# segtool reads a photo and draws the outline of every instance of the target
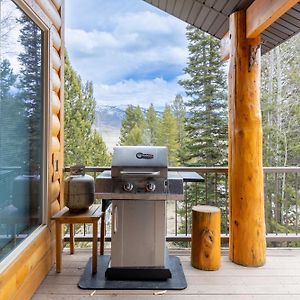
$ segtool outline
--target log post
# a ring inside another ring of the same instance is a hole
[[[262,126],[260,104],[260,38],[246,39],[246,15],[244,11],[234,12],[230,17],[230,27],[229,31],[230,43],[229,90],[228,104],[229,110],[229,189],[230,215],[230,258],[233,262],[245,266],[262,266],[265,262],[265,250],[266,246],[265,235],[263,174],[262,155]]]
[[[220,213],[220,209],[216,207],[208,206],[196,206],[192,208],[192,240],[191,259],[191,263],[193,267],[204,270],[215,270],[219,269],[220,265],[220,259],[221,255],[220,250],[220,224],[221,220]]]

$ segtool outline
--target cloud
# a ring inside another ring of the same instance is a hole
[[[73,49],[77,49],[81,52],[87,54],[91,54],[101,49],[107,49],[116,48],[120,47],[120,43],[111,33],[107,32],[102,32],[94,30],[89,32],[85,31],[81,29],[72,29],[66,28],[66,34],[67,44]]]
[[[177,78],[170,82],[166,81],[161,78],[156,78],[152,80],[144,80],[140,81],[128,80],[121,81],[111,85],[105,84],[96,84],[94,87],[95,96],[97,100],[97,105],[119,105],[121,106],[131,104],[135,105],[139,105],[143,107],[148,107],[151,102],[157,107],[163,107],[167,103],[172,102],[177,94],[184,94],[183,88],[177,84]]]
[[[96,93],[96,98],[105,101],[104,97],[110,101],[120,101],[131,98],[137,99],[129,89],[135,90],[142,99],[148,99],[151,89],[162,88],[161,94],[156,90],[152,92],[153,102],[160,102],[153,97],[155,96],[162,100],[162,95],[169,99],[180,89],[176,83],[176,77],[182,74],[188,56],[184,23],[140,0],[113,0],[109,6],[107,1],[98,1],[89,0],[87,5],[90,12],[90,18],[84,16],[88,11],[85,5],[82,9],[84,17],[77,21],[76,16],[79,10],[75,10],[77,0],[73,0],[75,5],[69,6],[74,18],[70,20],[70,13],[67,12],[66,44],[72,65],[84,80],[94,81]],[[148,91],[144,93],[140,91],[144,88]],[[119,100],[114,96],[118,94]],[[113,94],[109,95],[108,91]]]

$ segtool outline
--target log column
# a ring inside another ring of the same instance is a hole
[[[246,13],[243,11],[233,13],[230,17],[230,27],[229,31],[230,45],[229,88],[229,96],[228,100],[229,114],[229,184],[230,218],[230,258],[233,262],[245,266],[262,266],[265,262],[265,250],[266,246],[265,237],[264,203],[263,184],[262,145],[262,127],[260,103],[260,38],[250,39],[246,39]]]

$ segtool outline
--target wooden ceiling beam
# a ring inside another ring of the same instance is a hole
[[[224,61],[228,60],[230,56],[230,41],[229,32],[227,32],[221,40],[220,52],[221,60]]]
[[[261,33],[278,19],[290,9],[297,4],[299,0],[255,0],[249,7],[246,11],[246,37],[249,39],[258,37]],[[223,61],[229,59],[230,53],[230,37],[228,31],[221,40],[221,58]]]
[[[255,0],[249,7],[246,11],[246,29],[247,27],[246,36],[248,38],[254,38],[258,37],[261,33],[273,23],[290,9],[298,3],[298,0]]]

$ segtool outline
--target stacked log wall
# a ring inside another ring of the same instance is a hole
[[[0,269],[0,299],[30,299],[50,269],[54,262],[55,252],[55,230],[53,221],[51,221],[51,217],[64,205],[62,189],[63,179],[63,114],[64,50],[63,45],[64,37],[63,33],[64,13],[64,0],[16,0],[17,4],[31,11],[46,24],[49,30],[47,32],[49,40],[49,57],[43,61],[48,65],[49,74],[47,83],[49,96],[47,101],[48,105],[47,127],[48,179],[47,219],[46,223],[36,235],[28,242],[26,246],[9,264],[2,272]]]

